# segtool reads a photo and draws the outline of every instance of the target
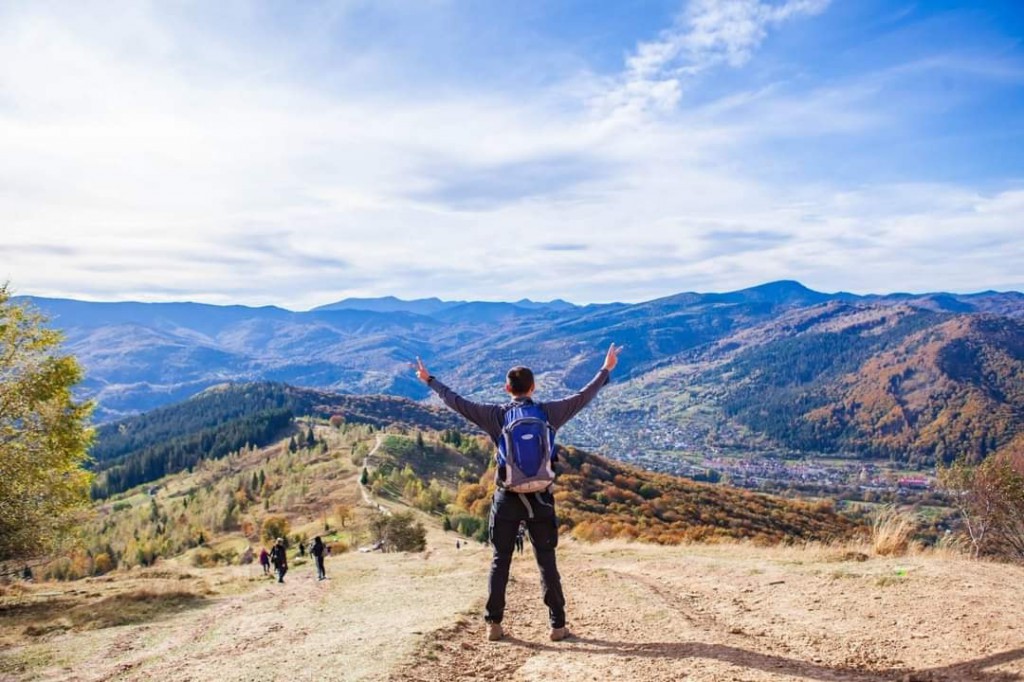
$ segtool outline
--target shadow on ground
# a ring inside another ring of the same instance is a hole
[[[544,644],[507,637],[508,642],[536,651],[573,652],[582,654],[673,659],[681,660],[697,658],[714,659],[732,665],[815,680],[859,682],[876,682],[880,680],[912,680],[918,682],[977,680],[984,682],[1009,682],[1024,679],[1016,673],[990,672],[986,668],[1024,659],[1024,647],[950,665],[924,669],[894,668],[870,670],[843,666],[832,666],[755,652],[740,648],[717,644],[677,642],[665,643],[634,643],[575,637],[568,641],[569,646]]]

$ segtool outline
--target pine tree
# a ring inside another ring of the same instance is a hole
[[[369,476],[367,468],[364,467],[361,474],[360,483],[361,485],[365,486],[369,484]]]
[[[288,446],[288,451],[291,453],[295,453],[297,450],[297,446],[296,441],[294,436],[292,436],[289,441]]]
[[[316,440],[314,432],[312,426],[310,425],[307,432],[305,441],[306,447],[312,448],[316,444]]]

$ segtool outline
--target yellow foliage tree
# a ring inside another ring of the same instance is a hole
[[[45,317],[25,305],[12,303],[5,284],[0,287],[0,561],[46,553],[71,527],[75,512],[88,503],[91,475],[84,467],[92,434],[88,421],[92,407],[89,402],[74,401],[71,390],[82,379],[82,372],[75,358],[59,353],[60,333],[47,328]]]

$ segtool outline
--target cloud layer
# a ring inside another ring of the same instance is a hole
[[[591,66],[590,55],[530,54],[523,62],[556,64],[540,81],[525,71],[489,85],[485,73],[473,78],[473,42],[451,45],[450,36],[485,32],[487,17],[464,18],[443,2],[417,8],[354,2],[305,6],[284,18],[263,5],[117,6],[117,12],[35,3],[0,10],[0,271],[20,293],[102,299],[191,300],[310,307],[348,296],[387,295],[468,299],[565,298],[578,301],[639,300],[683,290],[724,290],[776,279],[799,279],[820,289],[861,291],[1022,288],[1024,188],[1012,168],[965,177],[942,176],[883,150],[920,139],[917,101],[935,115],[1024,82],[1019,53],[947,52],[892,60],[868,69],[813,75],[792,47],[818,41],[834,8],[819,0],[701,2],[682,5],[657,35],[636,36],[610,72]],[[940,80],[971,70],[970,87],[945,89]],[[488,50],[512,50],[521,25]],[[879,150],[835,158],[831,153],[858,146]],[[453,76],[446,49],[462,58]],[[939,77],[938,89],[916,87]]]

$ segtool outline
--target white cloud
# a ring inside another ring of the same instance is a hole
[[[302,47],[269,41],[246,10],[225,22],[246,30],[220,32],[192,18],[156,15],[162,5],[134,5],[127,16],[95,18],[82,10],[49,11],[41,4],[0,18],[0,276],[25,293],[100,298],[175,298],[307,307],[352,295],[502,299],[563,297],[582,301],[648,298],[684,289],[727,289],[787,276],[824,288],[870,290],[1024,285],[1006,257],[977,267],[1002,244],[1003,254],[1021,255],[1011,232],[1023,213],[1018,192],[931,185],[833,187],[826,182],[789,186],[744,163],[767,137],[855,133],[889,121],[874,106],[881,85],[870,79],[800,92],[773,86],[694,108],[677,107],[689,75],[718,66],[728,69],[752,59],[770,29],[823,10],[823,2],[697,2],[656,41],[640,44],[616,77],[586,77],[527,93],[442,87],[410,89],[390,82],[387,56],[336,44],[330,73],[307,73]],[[597,88],[610,106],[589,108]],[[977,247],[966,251],[949,244],[966,239]]]

